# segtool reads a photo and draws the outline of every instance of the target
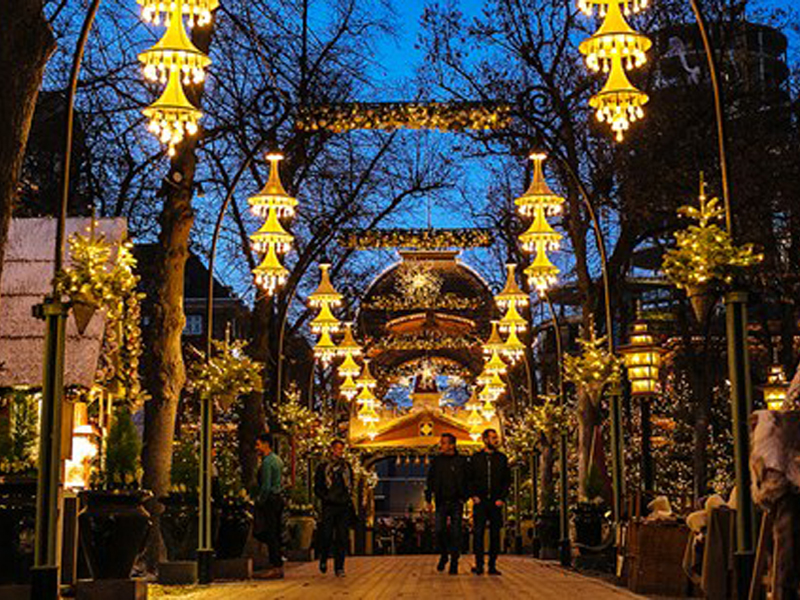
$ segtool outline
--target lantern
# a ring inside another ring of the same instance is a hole
[[[786,398],[789,385],[786,379],[785,373],[782,365],[778,364],[773,364],[769,369],[767,377],[767,382],[762,388],[764,399],[769,409],[775,411],[783,409],[783,405]]]
[[[648,330],[648,324],[641,319],[633,324],[631,331],[629,344],[618,349],[623,357],[626,366],[633,396],[650,395],[655,393],[659,379],[659,372],[662,360],[662,351],[656,344],[654,337]]]

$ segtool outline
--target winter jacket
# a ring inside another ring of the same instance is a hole
[[[333,506],[348,506],[352,504],[351,491],[353,476],[352,468],[344,460],[326,462],[319,465],[315,473],[314,492],[324,505]]]
[[[505,500],[508,496],[510,484],[510,471],[506,455],[498,451],[490,452],[482,450],[470,456],[468,467],[468,485],[470,497],[478,497],[484,500]]]
[[[428,472],[425,494],[426,499],[429,503],[433,496],[438,503],[443,503],[451,501],[457,501],[462,502],[466,500],[468,491],[467,482],[467,466],[465,457],[457,453],[453,455],[439,454],[434,457]]]

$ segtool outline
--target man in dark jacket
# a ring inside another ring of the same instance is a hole
[[[268,433],[262,433],[257,437],[256,446],[257,453],[263,458],[257,474],[258,487],[256,495],[254,536],[259,542],[267,544],[270,568],[261,578],[272,579],[278,579],[283,578],[283,565],[281,543],[283,503],[282,476],[283,462],[273,450],[273,437]]]
[[[352,498],[353,480],[353,470],[344,458],[345,443],[340,440],[333,440],[330,445],[331,459],[319,466],[316,471],[314,489],[316,495],[322,502],[322,518],[319,533],[318,545],[320,556],[319,568],[322,573],[327,573],[327,563],[329,555],[333,551],[335,575],[343,578],[346,549],[349,542],[348,532],[353,510]]]
[[[427,476],[426,499],[429,504],[435,497],[435,537],[440,558],[437,567],[437,571],[443,571],[448,561],[448,552],[450,557],[449,574],[457,574],[461,539],[463,507],[467,497],[466,460],[457,452],[455,436],[449,433],[443,433],[440,438],[439,453],[433,460]]]
[[[468,473],[469,493],[473,501],[475,566],[472,570],[474,574],[482,575],[484,568],[484,534],[487,522],[489,523],[489,552],[488,571],[490,575],[501,575],[496,566],[500,543],[500,531],[502,526],[503,508],[510,486],[510,471],[507,457],[498,450],[499,437],[495,429],[486,429],[482,435],[484,448],[471,456],[469,460]]]

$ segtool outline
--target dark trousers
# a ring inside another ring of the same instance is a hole
[[[455,560],[459,558],[462,532],[463,503],[458,501],[449,501],[439,502],[437,501],[435,513],[435,535],[438,553],[443,557],[449,555]]]
[[[254,536],[259,541],[266,544],[268,549],[269,562],[272,567],[282,567],[283,563],[281,547],[282,531],[282,523],[283,501],[281,497],[276,495],[269,498],[264,501],[259,503],[256,508],[257,511]]]
[[[481,501],[473,506],[474,526],[474,552],[477,565],[483,566],[484,562],[484,538],[487,521],[489,525],[489,565],[494,566],[499,553],[500,541],[500,533],[503,518],[501,506],[496,506],[494,501],[485,499],[481,499]]]
[[[320,561],[327,561],[332,552],[334,560],[334,569],[338,571],[344,569],[346,551],[349,544],[349,535],[350,507],[346,506],[327,505],[323,506],[319,545]]]

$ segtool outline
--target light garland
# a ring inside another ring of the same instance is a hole
[[[632,29],[623,16],[647,7],[647,0],[578,0],[578,5],[585,14],[592,15],[594,4],[600,7],[599,15],[605,19],[596,33],[580,44],[579,51],[586,56],[586,66],[592,71],[608,73],[608,78],[601,91],[590,98],[589,104],[594,109],[598,121],[607,123],[615,134],[616,141],[621,142],[632,123],[644,116],[643,106],[648,102],[648,96],[631,84],[624,70],[638,68],[646,63],[646,53],[653,44],[648,38]]]
[[[186,138],[197,134],[202,112],[188,100],[182,85],[199,84],[205,79],[205,70],[211,62],[210,58],[193,44],[184,27],[183,16],[188,15],[190,24],[207,24],[211,21],[210,11],[218,5],[217,0],[175,0],[171,1],[137,0],[142,6],[142,20],[158,25],[162,23],[162,13],[168,20],[167,32],[154,46],[138,56],[143,65],[145,78],[167,84],[161,96],[151,105],[141,111],[149,121],[148,128],[166,146],[169,157],[176,155],[176,147]]]

